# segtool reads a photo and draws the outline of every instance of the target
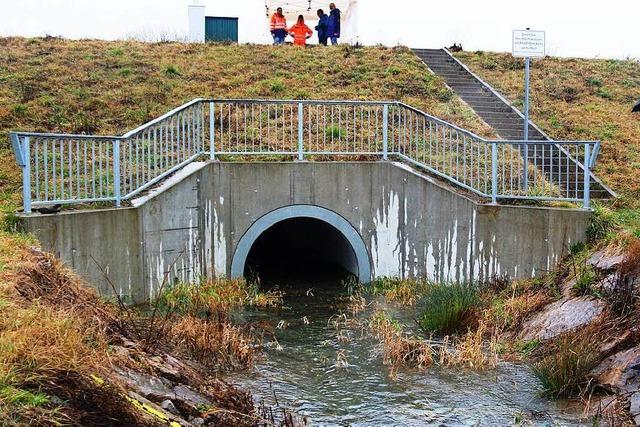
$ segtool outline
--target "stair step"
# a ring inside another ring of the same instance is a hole
[[[497,96],[484,84],[467,71],[453,59],[443,49],[413,49],[414,53],[437,75],[443,78],[448,85],[488,124],[494,128],[501,138],[508,140],[521,140],[523,136],[523,119],[514,111],[512,107]],[[582,173],[578,166],[574,163],[567,164],[568,159],[565,154],[558,154],[556,149],[556,159],[548,158],[544,152],[545,157],[535,149],[528,147],[529,157],[548,178],[557,182],[563,183],[563,177],[553,170],[555,166],[565,174],[573,175]],[[592,178],[592,184],[591,193],[593,198],[607,198],[611,195]],[[544,142],[548,139],[530,124],[528,131],[530,140]],[[582,191],[582,183],[570,182],[569,194]],[[524,153],[524,147],[515,145]]]

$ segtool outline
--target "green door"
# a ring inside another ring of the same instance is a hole
[[[238,42],[238,18],[222,17],[205,17],[205,41],[227,41]]]

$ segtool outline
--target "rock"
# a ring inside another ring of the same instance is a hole
[[[175,398],[187,404],[192,407],[203,406],[211,406],[212,402],[201,394],[183,385],[178,385],[173,388],[173,391]]]
[[[602,343],[599,350],[600,357],[605,357],[607,356],[618,347],[624,344],[632,338],[634,331],[632,330],[625,330],[621,335],[616,334],[615,336],[611,337]]]
[[[563,333],[591,323],[594,320],[603,312],[606,304],[602,301],[585,296],[577,298],[563,299],[555,302],[549,305],[526,321],[520,334],[523,340],[535,340],[533,339],[545,340],[553,338]]]
[[[193,426],[202,426],[205,424],[205,420],[203,418],[197,417],[195,418],[194,418],[190,421]]]
[[[615,354],[602,361],[590,374],[602,385],[617,393],[628,393],[633,392],[637,393],[640,388],[640,345]]]
[[[619,404],[619,399],[617,395],[613,394],[613,395],[596,396],[592,396],[591,399],[586,402],[585,413],[589,418],[593,417],[606,415],[615,413],[616,409]]]
[[[131,358],[131,355],[129,349],[122,346],[114,345],[112,346],[111,347],[112,353],[116,356],[124,358]]]
[[[176,381],[180,381],[183,377],[180,371],[179,367],[172,363],[175,359],[171,358],[173,360],[164,359],[158,355],[147,360],[150,366],[151,366],[161,375],[171,380]]]
[[[128,394],[130,398],[138,402],[138,405],[150,419],[154,421],[153,425],[164,425],[168,424],[173,425],[177,424],[183,427],[189,427],[193,425],[192,423],[188,422],[182,418],[169,412],[135,392],[129,391]]]
[[[174,394],[171,388],[160,379],[146,374],[130,371],[120,372],[120,376],[128,386],[139,394],[153,401],[161,401],[172,398]]]
[[[625,255],[611,255],[607,254],[604,250],[601,250],[596,252],[587,260],[587,264],[601,270],[611,270],[621,264],[625,259]]]
[[[175,415],[180,415],[179,411],[177,409],[171,400],[167,399],[167,400],[162,401],[160,405],[162,409],[163,409]]]
[[[630,413],[633,418],[636,425],[640,427],[640,392],[635,392],[637,393],[632,394],[629,399],[630,403]]]

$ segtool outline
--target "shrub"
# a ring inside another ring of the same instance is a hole
[[[585,242],[578,242],[576,243],[571,245],[570,248],[570,254],[574,256],[585,250],[586,246],[584,243]]]
[[[479,291],[472,283],[458,283],[449,284],[441,283],[431,285],[427,291],[423,300],[424,304],[424,312],[419,321],[420,326],[427,331],[432,332],[436,332],[449,333],[459,331],[469,325],[470,321],[474,316],[477,309],[480,304]]]
[[[447,89],[448,88],[442,88],[437,90],[436,94],[436,98],[440,101],[444,102],[448,102],[452,99],[453,99],[454,95],[452,91]]]
[[[181,74],[179,70],[175,65],[171,64],[170,64],[165,67],[164,72],[167,76],[180,76]]]
[[[335,126],[330,126],[325,129],[325,134],[327,138],[341,139],[344,134],[344,131],[339,126],[333,125]]]
[[[284,92],[286,88],[286,86],[282,80],[276,79],[277,80],[273,80],[270,84],[270,91],[275,94],[278,93]]]
[[[485,58],[487,59],[482,60],[480,64],[480,65],[482,68],[492,70],[497,68],[498,67],[498,63],[495,61],[491,59]]]
[[[28,109],[26,105],[24,104],[17,104],[12,107],[12,113],[16,116],[24,116],[27,112]]]
[[[599,87],[596,93],[597,93],[597,95],[604,99],[611,100],[613,97],[613,95],[610,90],[604,87]]]
[[[532,366],[533,372],[542,384],[544,394],[551,397],[575,397],[586,391],[590,385],[589,374],[599,361],[598,348],[599,340],[594,337],[592,331],[586,329],[576,333],[568,333],[557,338],[546,346],[542,355]]]
[[[597,281],[597,276],[595,272],[591,267],[585,267],[580,269],[576,276],[576,283],[572,286],[572,290],[576,296],[592,295],[595,291],[593,287]]]
[[[4,213],[3,217],[2,226],[2,230],[6,232],[15,233],[21,230],[22,221],[13,211],[9,211]]]
[[[588,242],[593,243],[604,238],[613,230],[616,225],[614,214],[607,208],[600,204],[594,204],[593,211],[590,218],[588,226],[586,231]]]
[[[414,304],[427,287],[427,282],[409,279],[402,279],[385,277],[381,277],[373,280],[370,284],[371,293],[374,295],[385,295],[389,300],[399,302],[403,304]]]
[[[593,76],[589,76],[591,77],[587,77],[585,80],[587,84],[594,87],[598,87],[602,86],[602,81],[600,78]]]

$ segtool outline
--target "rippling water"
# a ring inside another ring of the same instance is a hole
[[[273,404],[275,395],[280,405],[290,408],[299,415],[309,417],[313,425],[390,426],[439,425],[500,426],[513,425],[517,419],[524,419],[528,425],[580,425],[580,410],[574,405],[539,398],[540,384],[525,366],[503,363],[496,369],[484,372],[432,367],[425,370],[403,370],[393,377],[382,363],[376,340],[370,337],[356,324],[343,328],[339,339],[335,328],[327,323],[331,317],[345,310],[344,287],[324,285],[313,289],[308,296],[306,287],[286,289],[285,308],[276,310],[259,310],[242,313],[243,320],[259,321],[274,328],[276,340],[266,339],[264,355],[253,370],[234,377],[234,381],[250,389],[257,398]],[[386,305],[386,312],[407,328],[413,328],[414,310]],[[364,319],[371,313],[369,309],[355,316]]]

